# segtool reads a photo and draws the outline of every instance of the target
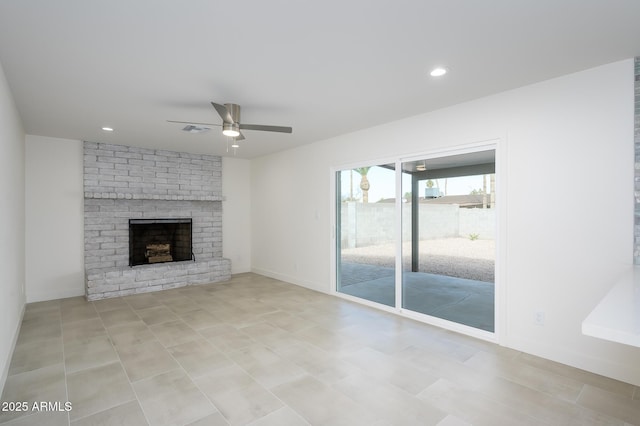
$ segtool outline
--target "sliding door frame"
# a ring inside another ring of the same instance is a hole
[[[367,167],[378,166],[382,164],[397,164],[397,157],[392,158],[377,159],[361,162],[344,164],[330,168],[330,196],[331,200],[330,207],[331,211],[330,216],[331,235],[330,244],[330,266],[331,268],[329,293],[336,296],[362,304],[393,313],[399,313],[397,308],[398,304],[397,293],[398,295],[398,286],[396,281],[395,286],[396,292],[395,307],[390,306],[349,295],[338,291],[337,285],[338,263],[337,257],[338,239],[338,226],[340,225],[337,221],[339,208],[336,173],[345,170],[351,170],[362,167]],[[394,222],[394,227],[397,227],[397,217]],[[397,190],[397,173],[396,175],[396,192]],[[397,263],[395,280],[397,280]],[[397,242],[397,237],[393,239]]]
[[[506,276],[505,269],[507,252],[506,248],[507,188],[504,179],[506,175],[506,145],[503,138],[497,138],[453,147],[437,149],[389,158],[337,165],[330,168],[330,214],[331,222],[330,257],[331,275],[329,293],[339,297],[446,329],[495,343],[503,341],[508,333],[506,317]],[[494,316],[495,332],[490,332],[439,318],[408,310],[402,307],[402,163],[410,161],[439,158],[456,155],[473,153],[495,149],[495,188],[497,201],[496,206],[496,236],[495,277]],[[339,292],[337,286],[338,262],[337,242],[338,228],[337,217],[339,208],[336,175],[339,171],[391,163],[395,164],[396,181],[395,214],[395,240],[396,244],[395,275],[395,307],[391,307]]]

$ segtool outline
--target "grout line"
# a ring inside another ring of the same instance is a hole
[[[147,424],[148,425],[152,425],[141,403],[138,395],[123,363],[117,348],[114,343],[112,337],[101,316],[99,311],[98,315],[104,327],[110,342],[117,357],[121,367],[127,378],[130,387],[135,397],[135,400],[139,407]],[[124,298],[126,296],[119,296],[118,298],[122,300],[134,313],[138,318],[141,321],[146,325],[137,312]]]
[[[101,323],[104,329],[110,344],[116,355],[119,363],[127,378],[134,394],[136,402],[141,405],[138,400],[127,374],[118,352],[114,345],[110,334],[99,312],[95,306],[94,301],[85,301],[93,307],[96,312]],[[119,404],[108,407],[96,412],[90,413],[74,421],[78,421],[103,412],[117,407],[131,402],[134,400],[126,401]],[[110,364],[115,363],[114,361],[108,363],[91,367],[71,373],[73,374],[92,369],[103,367]],[[145,415],[145,419],[149,425],[150,424],[148,420]],[[66,372],[65,377],[66,379]],[[143,413],[144,416],[144,410]]]
[[[577,406],[583,406],[579,403],[580,399],[585,391],[587,384],[583,383],[583,384],[580,389],[580,391],[577,396],[574,402],[572,403]]]
[[[299,413],[283,401],[269,389],[264,386],[248,371],[236,362],[229,354],[239,350],[242,350],[243,348],[233,350],[228,352],[224,352],[217,347],[207,338],[205,336],[201,335],[199,330],[195,330],[197,334],[210,344],[215,350],[241,370],[255,382],[259,386],[281,403],[283,406],[256,419],[252,419],[249,423],[250,424],[258,420],[262,419],[279,410],[286,407],[290,409],[300,416],[301,419],[308,423],[306,419]],[[218,411],[225,419],[230,424],[230,420],[224,414],[197,384],[194,379],[189,376],[194,384],[203,394],[218,410]],[[235,324],[228,323],[221,318],[218,318],[225,324],[229,325],[239,332],[241,332],[240,328]],[[255,343],[257,343],[273,351],[273,350],[263,343],[257,341],[245,333],[243,333]],[[205,311],[210,313],[215,316],[214,313],[204,309]]]
[[[178,367],[177,369],[171,369],[139,380],[136,382],[152,379],[161,375],[166,374],[179,369],[182,370],[194,386],[211,405],[216,411],[207,415],[208,416],[217,413],[224,417],[221,411],[207,396],[197,385],[194,380],[178,360],[173,355],[169,350],[169,348],[165,347],[160,341],[157,334],[152,330],[150,325],[145,322],[138,314],[137,310],[130,305],[129,306],[134,312],[138,316],[150,333],[154,336],[155,340],[160,344],[167,353],[174,361]],[[158,300],[161,306],[166,308],[182,322],[190,328],[191,328],[183,319],[170,309],[170,307],[165,304],[164,300]],[[148,423],[151,424],[139,399],[138,395],[133,386],[133,382],[129,379],[133,390],[146,418]],[[191,329],[201,337],[198,331]],[[174,321],[170,320],[158,324],[163,324],[167,322]],[[202,419],[195,419],[194,422]],[[140,308],[144,310],[148,308]],[[125,300],[127,304],[129,303]]]
[[[161,342],[159,342],[167,352],[171,358],[172,358],[194,386],[211,405],[216,411],[205,416],[205,417],[192,421],[195,422],[201,420],[213,414],[218,413],[230,424],[228,420],[221,411],[215,404],[207,395],[197,384],[194,379],[189,373],[175,357],[167,347],[164,347]],[[198,336],[202,338],[208,342],[208,340],[197,331],[190,326],[176,313],[171,310],[169,306],[165,305],[164,301],[161,301],[162,306],[166,308],[182,322],[195,332]],[[152,334],[158,339],[157,335],[151,329],[147,324],[147,327]],[[161,374],[165,374],[169,372],[164,372],[152,377],[156,377]],[[212,345],[219,353],[220,351]],[[172,347],[179,346],[179,345],[170,346]],[[174,369],[169,371],[175,371]]]

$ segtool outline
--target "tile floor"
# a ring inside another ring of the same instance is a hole
[[[0,423],[10,425],[298,425],[537,425],[640,424],[640,389],[634,386],[487,343],[265,277],[241,273],[228,282],[111,299],[90,303],[80,297],[27,305],[22,326],[1,401],[28,403],[28,412],[0,411]],[[54,411],[33,411],[33,402],[52,402]],[[66,401],[72,404],[71,412],[63,410]]]

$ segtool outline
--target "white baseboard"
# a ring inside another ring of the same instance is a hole
[[[27,303],[31,303],[45,301],[62,299],[67,298],[81,296],[85,295],[84,287],[83,289],[72,289],[52,292],[30,293],[27,294]]]
[[[276,279],[312,290],[324,293],[328,293],[327,289],[322,287],[325,287],[325,285],[304,280],[285,274],[283,274],[268,270],[260,268],[252,268],[251,272],[261,275]]]
[[[629,363],[622,364],[597,357],[592,356],[587,353],[578,352],[561,348],[556,345],[552,346],[543,344],[539,342],[515,337],[511,337],[503,343],[504,346],[532,355],[607,377],[637,386],[640,386],[640,367],[637,363],[633,365]],[[617,345],[612,342],[611,345]]]
[[[241,265],[235,266],[232,262],[232,267],[231,274],[233,275],[252,272],[250,265]]]

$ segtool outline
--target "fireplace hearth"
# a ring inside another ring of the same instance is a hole
[[[129,219],[129,266],[134,266],[146,264],[195,260],[192,250],[192,218],[184,218],[180,219]]]

